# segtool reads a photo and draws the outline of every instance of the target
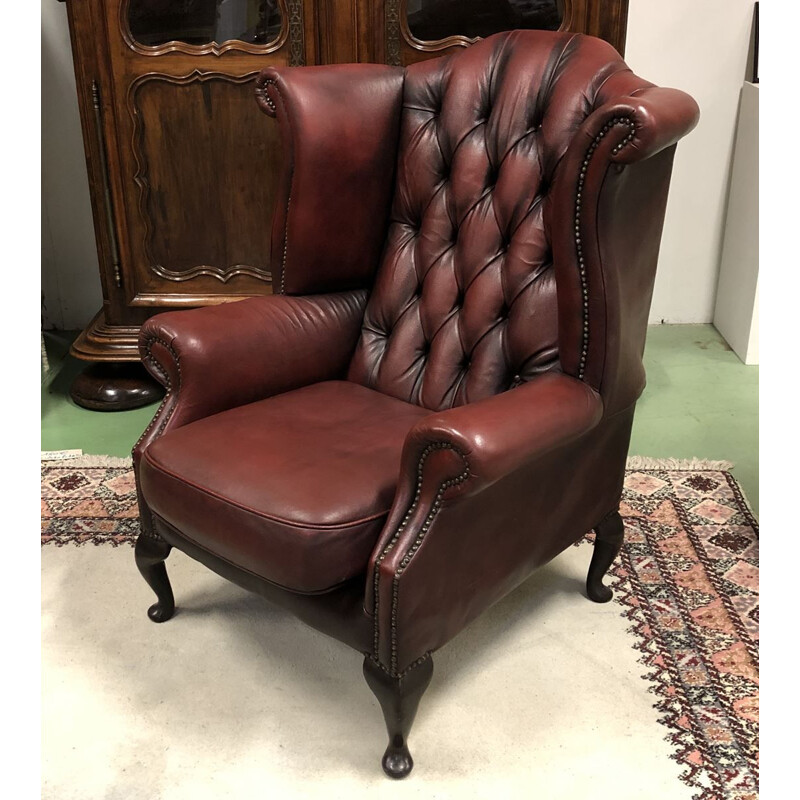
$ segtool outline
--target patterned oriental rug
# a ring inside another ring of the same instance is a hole
[[[630,459],[621,511],[626,525],[625,546],[610,575],[616,607],[629,624],[628,633],[659,716],[686,791],[679,796],[707,800],[756,800],[758,787],[758,526],[725,462],[682,462]],[[138,532],[134,479],[129,460],[90,456],[63,462],[42,462],[42,545],[65,547],[92,545],[99,547],[131,547]],[[587,547],[592,533],[576,546]]]

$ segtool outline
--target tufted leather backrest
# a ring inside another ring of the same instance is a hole
[[[455,55],[416,64],[406,69],[392,216],[382,260],[365,314],[362,334],[349,370],[350,379],[407,401],[435,410],[466,404],[506,390],[558,365],[558,310],[548,214],[549,200],[560,162],[578,128],[591,112],[599,89],[611,75],[628,69],[614,49],[600,40],[569,33],[514,31],[494,35]]]

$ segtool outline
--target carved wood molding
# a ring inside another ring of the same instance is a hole
[[[287,0],[288,13],[287,14],[288,23],[289,49],[289,66],[301,66],[305,65],[305,43],[303,9],[303,0]]]
[[[385,0],[385,60],[388,65],[395,66],[402,66],[402,62],[400,45],[401,39],[400,21],[401,15],[405,15],[405,3],[402,9],[400,0]]]
[[[72,344],[70,350],[71,355],[81,360],[114,362],[119,361],[139,361],[138,342],[139,325],[124,324],[114,325],[106,323],[105,312],[102,308],[85,329]]]
[[[236,276],[247,276],[271,284],[272,276],[270,271],[243,264],[221,267],[203,264],[187,270],[175,271],[157,263],[152,251],[153,232],[148,211],[150,188],[147,161],[143,151],[144,125],[136,100],[136,94],[142,86],[149,82],[158,81],[180,86],[206,81],[217,80],[238,84],[253,82],[259,71],[252,71],[239,76],[218,72],[193,71],[187,75],[177,76],[154,72],[141,75],[132,82],[127,93],[127,106],[133,125],[131,149],[136,165],[136,170],[133,179],[139,190],[138,205],[139,214],[144,228],[143,249],[149,269],[160,278],[176,282],[187,281],[200,276],[211,276],[224,284]]]
[[[147,46],[136,41],[130,30],[128,15],[131,0],[120,0],[118,22],[120,32],[127,46],[138,54],[148,56],[161,56],[171,53],[182,53],[194,55],[210,55],[219,56],[230,51],[237,51],[250,54],[268,54],[279,50],[288,40],[290,53],[289,64],[294,65],[304,64],[303,0],[278,0],[281,16],[281,30],[274,40],[265,44],[254,44],[234,39],[220,43],[212,42],[201,45],[194,45],[179,41],[172,41],[156,46]]]

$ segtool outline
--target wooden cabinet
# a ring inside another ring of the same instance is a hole
[[[68,11],[104,301],[102,309],[74,343],[72,354],[92,362],[138,362],[137,331],[147,317],[162,310],[227,302],[272,291],[269,263],[269,231],[280,157],[277,125],[259,111],[253,96],[253,80],[262,67],[361,61],[407,64],[467,47],[479,36],[514,27],[544,27],[598,34],[623,50],[628,0],[68,0]],[[85,381],[75,400],[93,407],[104,407],[101,395],[89,401],[92,389]],[[142,394],[123,398],[121,407],[135,405]]]
[[[73,355],[93,361],[137,360],[136,336],[141,322],[157,311],[223,302],[270,291],[269,230],[279,149],[277,127],[255,105],[252,80],[266,64],[301,64],[306,61],[303,0],[172,0],[69,0],[68,8],[104,296],[104,307],[73,345]]]

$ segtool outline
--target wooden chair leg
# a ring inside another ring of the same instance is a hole
[[[363,668],[365,678],[370,688],[380,703],[385,720],[389,739],[389,743],[382,760],[383,769],[390,778],[399,779],[406,777],[413,769],[413,760],[408,749],[407,740],[421,698],[429,684],[433,673],[433,659],[429,656],[399,677],[392,677],[370,657],[365,658]]]
[[[171,551],[171,546],[162,539],[146,534],[140,534],[135,544],[135,559],[137,567],[147,583],[156,594],[158,601],[148,609],[148,615],[151,620],[158,623],[167,621],[173,616],[175,608],[174,597],[164,562]]]
[[[605,603],[611,600],[613,596],[613,591],[603,584],[603,578],[622,547],[624,535],[624,525],[619,513],[615,511],[604,518],[595,529],[596,536],[593,554],[587,577],[586,586],[587,596],[593,601],[599,603]]]

